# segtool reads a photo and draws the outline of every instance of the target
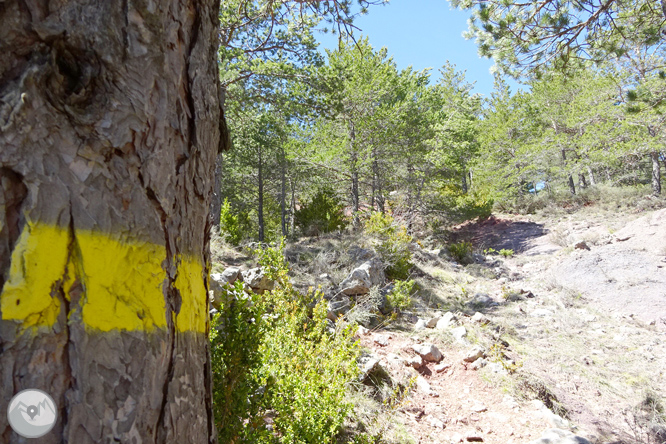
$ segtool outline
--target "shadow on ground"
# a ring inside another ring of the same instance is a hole
[[[524,221],[515,221],[504,219],[500,219],[493,216],[484,220],[465,223],[453,228],[452,235],[454,241],[470,241],[477,248],[485,249],[492,248],[498,251],[502,249],[512,250],[516,253],[521,253],[531,248],[531,241],[548,233],[542,224]]]

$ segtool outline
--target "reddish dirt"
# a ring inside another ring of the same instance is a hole
[[[429,363],[417,371],[401,363],[392,362],[387,356],[392,353],[403,358],[416,355],[411,347],[418,343],[400,332],[380,332],[390,337],[388,345],[383,347],[373,341],[377,333],[361,336],[361,346],[371,350],[374,355],[380,357],[380,363],[396,378],[404,381],[415,375],[420,375],[427,381],[437,396],[426,394],[415,385],[406,403],[398,409],[396,420],[404,424],[412,437],[420,444],[466,442],[468,436],[479,436],[485,443],[496,444],[526,443],[541,436],[543,431],[552,426],[533,405],[516,401],[496,387],[490,385],[480,377],[478,372],[472,369],[470,364],[463,362],[465,348],[454,348],[435,343],[444,355],[442,362],[452,365],[441,373],[434,371],[435,363]]]

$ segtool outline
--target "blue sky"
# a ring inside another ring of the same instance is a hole
[[[457,71],[466,71],[466,78],[470,83],[475,82],[474,91],[489,97],[493,87],[493,77],[489,70],[494,63],[491,59],[479,58],[475,42],[462,37],[462,32],[467,30],[467,20],[470,15],[469,11],[453,10],[448,0],[391,0],[388,5],[371,7],[368,15],[356,17],[355,25],[361,28],[363,35],[368,37],[372,46],[378,49],[384,46],[388,48],[388,54],[392,55],[400,70],[412,65],[415,70],[431,67],[431,83],[439,79],[438,70],[447,60],[456,65]],[[332,49],[337,48],[337,36],[319,35],[321,47]],[[516,84],[511,81],[512,90],[516,90]]]

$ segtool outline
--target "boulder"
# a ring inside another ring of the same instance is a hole
[[[416,369],[417,369],[421,368],[424,364],[423,360],[420,356],[416,355],[417,356],[412,356],[408,357],[405,361],[405,365],[410,366]]]
[[[352,246],[348,251],[348,254],[351,260],[356,263],[363,261],[366,261],[372,258],[374,255],[373,251],[356,246]]]
[[[373,355],[365,355],[367,356],[362,356],[358,358],[357,364],[361,372],[360,378],[359,379],[363,380],[370,373],[376,369],[379,364],[379,358]]]
[[[438,397],[439,395],[433,390],[432,389],[430,385],[427,381],[426,379],[419,375],[416,380],[416,384],[417,390],[423,393],[434,397]]]
[[[374,342],[379,345],[383,347],[388,346],[390,337],[386,335],[380,334],[376,334],[373,339]]]
[[[352,271],[347,278],[340,283],[340,288],[343,293],[347,295],[358,295],[367,294],[371,287],[382,284],[385,279],[384,269],[383,265],[379,259],[374,258],[364,263]]]
[[[226,291],[225,288],[226,285],[233,285],[236,280],[243,280],[240,269],[236,267],[229,267],[221,273],[212,273],[210,276],[210,299],[213,306],[219,309],[221,303]]]
[[[479,346],[475,346],[465,354],[467,355],[462,359],[466,362],[473,362],[480,358],[482,358],[485,356],[485,352],[484,348]]]
[[[426,323],[426,327],[429,328],[434,328],[437,324],[440,319],[441,319],[441,315],[438,314],[432,318],[429,319]]]
[[[490,323],[490,319],[486,316],[480,312],[476,312],[472,318],[471,320],[474,322],[479,323],[483,325]]]
[[[456,316],[452,313],[450,312],[446,312],[437,322],[435,326],[436,329],[441,330],[442,330],[451,326],[454,325],[457,320]]]
[[[420,356],[425,360],[431,362],[438,362],[442,360],[443,356],[436,346],[432,344],[418,344],[413,346],[412,345],[412,349]]]
[[[545,432],[544,433],[541,438],[530,442],[529,444],[591,444],[590,441],[585,438],[575,435],[571,432],[566,430],[554,428],[555,429],[550,429]]]
[[[221,273],[221,277],[222,279],[227,281],[229,284],[233,284],[237,279],[243,280],[243,277],[240,268],[236,267],[228,267]]]
[[[472,363],[472,369],[474,370],[478,370],[488,365],[488,361],[484,358],[481,358]]]
[[[590,248],[585,241],[580,241],[576,243],[574,247],[575,249],[588,250],[589,252]]]
[[[467,331],[465,327],[463,326],[459,326],[461,327],[452,328],[451,333],[456,340],[460,342],[462,342],[463,338],[467,336]]]
[[[273,289],[275,282],[269,279],[262,268],[258,267],[242,272],[242,277],[244,282],[255,292],[262,295],[264,291],[269,291]]]
[[[487,294],[483,293],[476,293],[471,301],[467,302],[467,306],[471,308],[482,307],[487,307],[495,305],[499,305]]]
[[[349,297],[343,294],[339,294],[329,300],[328,301],[328,307],[327,318],[333,321],[336,321],[340,315],[344,315],[350,310],[351,306],[351,301]]]
[[[426,328],[426,321],[422,319],[418,319],[413,328],[415,331],[422,330]]]

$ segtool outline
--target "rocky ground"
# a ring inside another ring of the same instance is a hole
[[[464,442],[558,444],[662,444],[666,442],[664,411],[666,394],[666,209],[638,214],[601,214],[588,211],[531,217],[499,215],[485,221],[464,224],[454,229],[453,241],[471,240],[476,250],[472,263],[464,266],[453,261],[442,244],[430,240],[412,245],[416,267],[413,274],[419,289],[412,308],[392,322],[386,322],[358,331],[365,355],[361,362],[367,377],[361,386],[377,400],[394,400],[382,409],[386,418],[376,424],[391,442],[438,443]],[[305,241],[289,248],[288,255],[294,266],[294,278],[305,287],[314,280],[324,287],[340,288],[361,283],[362,275],[351,284],[350,264],[367,263],[358,238],[350,241],[340,237]],[[368,288],[377,284],[371,265],[367,265]],[[406,397],[392,396],[388,391],[407,387]],[[504,257],[489,251],[513,250],[513,255]],[[359,401],[359,409],[378,409]],[[343,307],[334,317],[346,313],[349,307]]]

